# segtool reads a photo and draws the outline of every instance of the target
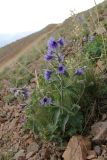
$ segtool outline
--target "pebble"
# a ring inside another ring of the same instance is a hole
[[[97,145],[95,147],[94,145],[94,150],[99,157],[101,154],[101,147]]]

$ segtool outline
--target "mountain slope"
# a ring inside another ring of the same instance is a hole
[[[101,117],[102,121],[107,120],[106,111],[107,113],[107,71],[106,73],[107,64],[101,62],[105,62],[104,46],[101,35],[97,35],[96,30],[99,26],[96,14],[96,7],[94,9],[75,15],[67,19],[63,24],[57,25],[50,25],[39,33],[34,34],[1,49],[1,60],[0,64],[2,69],[9,64],[13,64],[1,73],[0,74],[0,126],[1,124],[0,133],[0,157],[2,160],[23,159],[30,160],[57,159],[62,160],[62,153],[66,147],[65,144],[73,133],[84,135],[84,130],[88,130],[84,137],[85,140],[87,135],[90,139],[97,135],[90,135],[88,128],[91,129],[91,123],[97,122]],[[67,74],[58,74],[58,67],[61,60],[54,57],[52,61],[54,65],[48,66],[50,63],[43,63],[43,55],[47,48],[46,44],[47,40],[50,36],[54,36],[57,40],[61,35],[65,40],[65,44],[61,50],[60,50],[62,54],[66,55],[63,64]],[[107,11],[107,4],[105,7],[102,2],[100,9],[98,6],[99,15],[100,19],[98,20],[103,24],[107,24],[106,21],[105,15]],[[102,153],[99,153],[99,158],[96,152],[95,156],[96,160],[105,157],[103,153],[107,153],[107,148],[105,144],[105,136],[104,139],[104,143],[101,143],[102,137],[102,129],[101,132],[101,139],[98,145],[101,149]],[[41,101],[44,96],[45,100],[47,96],[53,99],[52,105],[44,107],[39,107]],[[61,145],[49,142],[49,144],[39,138],[38,134],[42,134],[43,138],[51,136],[51,142],[53,137],[58,143],[61,142]],[[43,75],[45,69],[50,69],[52,72],[52,76],[49,82],[44,80]],[[96,47],[100,53],[102,58],[97,61],[93,61],[93,56],[98,54]],[[90,147],[89,151],[93,151],[97,143],[93,141],[89,141]],[[58,106],[58,112],[53,113],[57,109],[54,108],[54,101]],[[90,42],[90,38],[95,34],[94,40]],[[107,31],[104,37],[106,38],[105,44],[107,44]],[[101,43],[97,43],[98,37],[100,37],[101,39],[99,39]],[[80,159],[80,156],[74,153],[70,155],[76,155]],[[83,38],[88,38],[83,43]],[[64,138],[65,143],[62,143],[62,138]],[[91,43],[95,47],[89,47]],[[25,97],[29,95],[29,100]],[[63,113],[59,112],[60,108]],[[80,123],[83,121],[84,116],[84,123]],[[91,52],[92,57],[89,56]],[[89,33],[89,36],[85,36]],[[12,63],[16,61],[16,64]],[[50,112],[52,113],[50,118]],[[86,50],[84,50],[86,45]],[[100,44],[101,50],[99,47]]]
[[[19,57],[23,54],[26,54],[32,52],[33,49],[38,50],[37,48],[42,48],[39,46],[43,46],[46,40],[51,36],[53,36],[58,37],[59,35],[63,37],[69,41],[72,41],[72,37],[73,39],[76,35],[76,39],[84,34],[84,33],[80,31],[84,29],[86,32],[88,27],[91,33],[95,31],[97,21],[98,21],[96,12],[96,8],[95,7],[93,8],[88,10],[81,13],[75,15],[73,12],[72,16],[67,19],[61,24],[53,24],[49,25],[42,30],[36,33],[31,34],[31,35],[21,39],[4,47],[0,48],[0,69],[2,66],[2,68],[9,63],[13,61],[13,59],[17,59]],[[104,1],[104,2],[99,5],[98,4],[99,20],[103,23],[107,23],[107,1]]]
[[[45,28],[39,32],[32,34],[31,35],[21,39],[4,47],[0,48],[0,68],[4,66],[7,62],[7,64],[14,59],[16,59],[26,52],[30,51],[30,49],[34,48],[32,47],[37,47],[38,45],[43,39],[52,34],[53,31],[57,29],[56,28],[59,26],[55,24],[50,24],[52,25],[49,25]]]
[[[0,48],[5,46],[16,41],[17,40],[21,39],[28,36],[29,35],[33,33],[34,32],[22,32],[20,33],[7,34],[7,33],[0,34]]]

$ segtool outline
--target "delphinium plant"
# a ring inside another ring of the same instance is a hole
[[[64,56],[63,49],[65,43],[63,38],[59,38],[58,40],[53,39],[55,38],[50,38],[47,44],[47,49],[44,55],[44,60],[46,64],[46,68],[42,70],[44,71],[40,74],[37,80],[37,86],[35,90],[33,92],[26,111],[27,118],[27,122],[26,124],[28,128],[32,128],[34,132],[34,133],[39,134],[39,136],[45,139],[61,141],[65,139],[66,138],[68,138],[74,134],[80,133],[82,131],[83,119],[83,115],[81,107],[81,104],[86,105],[86,100],[88,96],[88,90],[90,91],[89,95],[92,95],[92,89],[96,87],[96,81],[92,70],[86,66],[85,65],[86,62],[88,66],[88,64],[85,59],[84,63],[78,64],[78,60],[74,60],[76,64],[77,65],[71,66],[73,65],[72,61]],[[89,104],[91,99],[89,96],[88,100]],[[75,69],[75,66],[79,66],[77,67]],[[95,94],[95,89],[94,92]]]

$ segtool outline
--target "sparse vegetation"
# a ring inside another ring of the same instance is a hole
[[[84,53],[89,55],[89,59],[90,58],[94,60],[98,59],[96,60],[100,59],[99,58],[105,54],[105,48],[107,51],[107,44],[106,46],[107,42],[106,44],[107,39],[105,42],[105,47],[104,49],[103,39],[102,41],[102,36],[98,35],[97,36],[93,36],[92,38],[93,39],[89,41],[84,45],[83,50]],[[105,38],[106,40],[106,37]]]
[[[50,141],[55,141],[61,143],[67,141],[72,135],[81,134],[87,134],[92,124],[99,119],[104,111],[103,107],[107,105],[107,102],[105,102],[105,98],[107,95],[107,78],[106,71],[107,61],[106,63],[107,55],[107,32],[101,34],[97,33],[97,28],[101,27],[103,26],[107,31],[107,24],[103,15],[104,11],[104,4],[101,8],[97,7],[98,13],[97,16],[95,8],[90,10],[91,11],[81,13],[76,15],[73,12],[73,16],[65,21],[64,23],[56,27],[55,30],[49,30],[48,34],[43,36],[41,40],[33,49],[26,51],[27,55],[24,54],[15,64],[0,74],[0,85],[1,95],[0,100],[5,104],[13,105],[17,103],[22,105],[24,102],[24,116],[26,117],[25,130],[26,131],[32,130],[33,134],[38,136],[42,139]],[[25,87],[28,87],[29,95],[26,99],[22,98],[18,95],[15,98],[14,94],[18,91]],[[56,39],[50,38],[48,44],[46,47],[46,42],[50,35]],[[13,93],[10,92],[10,88],[14,89]],[[99,14],[103,18],[97,17]],[[6,94],[4,94],[4,90],[7,90]]]
[[[32,93],[30,102],[29,102],[27,110],[27,116],[28,120],[27,123],[27,127],[33,129],[34,133],[38,134],[43,138],[47,138],[50,140],[59,140],[60,142],[65,139],[68,138],[74,134],[80,133],[83,132],[83,127],[86,124],[86,128],[84,130],[85,132],[87,127],[86,122],[93,109],[93,107],[95,107],[94,110],[97,110],[97,106],[94,106],[93,106],[95,101],[96,101],[100,98],[99,95],[101,91],[105,88],[105,90],[107,89],[106,82],[105,84],[103,80],[100,76],[101,73],[99,74],[96,73],[96,67],[92,60],[90,58],[90,52],[86,52],[89,54],[79,53],[77,54],[75,58],[73,57],[69,58],[71,57],[65,59],[65,64],[64,62],[62,63],[66,65],[66,71],[62,74],[57,76],[57,71],[54,72],[56,73],[52,73],[52,77],[50,80],[50,74],[49,77],[50,81],[48,83],[44,81],[43,74],[41,74],[40,78],[37,80],[40,81],[40,88],[38,88]],[[51,97],[53,100],[52,104],[44,106],[41,107],[40,102],[41,96],[44,97]],[[97,47],[95,42],[94,41],[90,43],[93,43],[92,47],[86,47],[88,51],[90,49],[94,50],[93,49],[93,45],[97,51],[98,50],[99,50],[99,44]],[[56,66],[58,62],[49,62],[52,63],[52,67],[49,67],[49,71],[55,69],[55,71],[57,66]],[[62,94],[62,102],[63,106],[61,106],[61,92]],[[102,52],[103,55],[103,50],[104,49],[100,50],[100,57]],[[102,93],[102,98],[104,95],[104,93]],[[92,58],[96,61],[95,57]],[[93,50],[91,53],[95,54],[94,53]],[[103,49],[103,45],[100,45],[102,47]],[[94,121],[94,118],[92,115],[92,116]],[[101,39],[100,40],[102,43]],[[61,87],[62,84],[62,89]]]

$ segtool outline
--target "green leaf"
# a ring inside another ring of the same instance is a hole
[[[63,133],[65,132],[66,125],[69,119],[69,115],[67,115],[64,119],[62,127]]]
[[[73,111],[74,115],[80,110],[80,106],[77,104],[73,104],[72,109],[72,113]]]
[[[61,113],[59,107],[55,113],[54,118],[54,125],[58,125],[57,124],[59,120],[60,115]]]

